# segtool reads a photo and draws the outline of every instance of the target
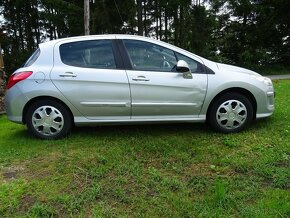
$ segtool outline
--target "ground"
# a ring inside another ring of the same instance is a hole
[[[213,132],[204,124],[183,124],[83,127],[75,128],[69,137],[61,140],[53,141],[36,139],[29,135],[25,126],[15,124],[8,121],[5,115],[0,115],[0,217],[258,217],[289,217],[290,209],[290,80],[274,82],[276,94],[276,111],[270,118],[254,122],[249,129],[237,134],[222,134]]]

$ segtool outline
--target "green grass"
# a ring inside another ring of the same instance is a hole
[[[48,141],[35,139],[28,134],[26,127],[9,122],[4,114],[0,118],[0,217],[65,217],[69,216],[84,217],[257,217],[289,217],[290,211],[290,81],[275,82],[276,96],[276,109],[273,117],[255,122],[248,130],[238,134],[222,134],[214,133],[205,124],[181,124],[95,127],[87,128],[76,128],[68,138],[56,141]]]

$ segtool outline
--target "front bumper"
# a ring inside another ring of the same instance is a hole
[[[274,105],[275,103],[275,92],[272,86],[268,91],[262,94],[261,95],[257,101],[257,111],[256,118],[258,119],[268,117],[272,115],[274,111],[275,107]]]

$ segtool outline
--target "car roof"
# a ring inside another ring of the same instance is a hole
[[[40,44],[40,45],[49,44],[55,44],[61,42],[70,41],[85,40],[102,39],[137,39],[141,39],[145,40],[147,39],[155,41],[160,41],[158,40],[142,36],[135,35],[119,34],[105,34],[103,35],[95,35],[77,36],[64,38],[56,39],[49,41],[41,43]]]
[[[155,43],[168,48],[173,49],[173,48],[180,51],[183,51],[183,53],[186,53],[191,56],[195,56],[195,57],[204,61],[206,59],[202,57],[188,51],[181,48],[168,43],[164,42],[160,40],[142,36],[137,35],[119,34],[106,34],[102,35],[93,35],[79,36],[63,38],[53,40],[49,41],[39,44],[40,49],[50,49],[52,48],[58,43],[72,42],[76,41],[85,40],[104,39],[132,39],[145,41]]]

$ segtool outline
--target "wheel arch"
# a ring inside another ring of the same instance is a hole
[[[237,87],[232,87],[234,88],[229,88],[222,91],[217,94],[211,101],[209,106],[207,110],[206,116],[206,120],[208,120],[209,114],[209,112],[213,104],[218,98],[226,93],[238,93],[245,96],[251,103],[253,107],[253,119],[256,119],[257,106],[257,102],[256,99],[252,93],[248,90],[243,88]]]
[[[74,125],[74,117],[71,110],[70,109],[65,103],[57,98],[49,96],[39,96],[29,100],[26,104],[23,110],[22,115],[22,120],[23,124],[26,124],[26,115],[28,110],[31,105],[38,101],[43,100],[51,100],[56,102],[60,104],[66,108],[69,113]]]

